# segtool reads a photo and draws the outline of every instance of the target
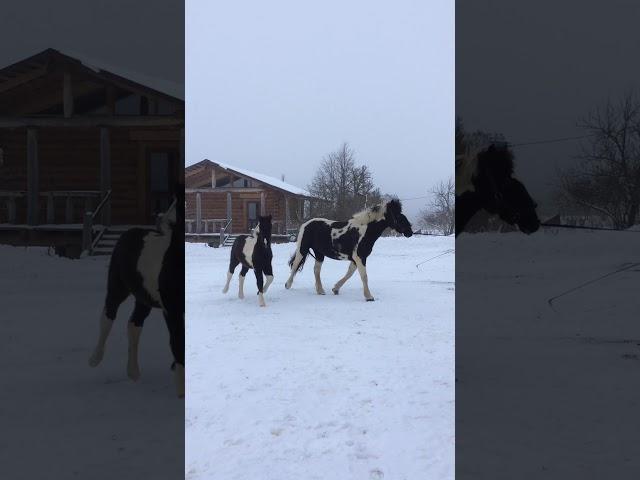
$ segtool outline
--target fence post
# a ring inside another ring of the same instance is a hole
[[[82,250],[90,254],[91,253],[92,237],[92,220],[93,212],[86,211],[84,215],[83,224],[82,246]]]

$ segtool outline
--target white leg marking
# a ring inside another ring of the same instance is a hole
[[[335,285],[332,290],[335,295],[338,295],[340,289],[344,284],[353,274],[356,270],[357,268],[355,263],[353,262],[349,262],[349,266],[347,272],[344,277],[339,280]]]
[[[240,275],[239,278],[239,290],[238,297],[241,299],[245,298],[244,297],[244,293],[243,288],[245,277],[244,275]]]
[[[266,278],[266,282],[263,288],[263,292],[266,294],[269,287],[273,281],[273,276],[271,275],[267,275]]]
[[[105,344],[111,330],[114,321],[110,319],[106,316],[106,312],[103,308],[102,314],[100,320],[100,328],[98,341],[93,353],[92,354],[89,359],[89,365],[92,367],[96,367],[101,361],[103,357],[104,353]]]
[[[362,280],[363,286],[364,295],[367,301],[373,301],[374,299],[371,293],[368,286],[368,278],[365,265],[363,264],[361,260],[358,256],[353,256],[358,270]]]
[[[266,305],[264,298],[263,293],[258,293],[259,304],[261,307],[265,307]]]
[[[315,285],[317,293],[317,294],[321,295],[325,295],[325,291],[324,290],[321,282],[320,273],[322,265],[322,262],[316,260],[314,265]]]
[[[293,262],[290,275],[285,285],[285,289],[290,289],[292,285],[294,277],[296,274],[301,261],[302,261],[302,255],[299,251],[296,251],[294,262]]]
[[[142,327],[139,327],[130,322],[128,324],[128,339],[129,343],[128,352],[127,375],[131,380],[136,381],[140,378],[140,371],[138,361],[138,348]]]
[[[222,293],[226,294],[228,292],[231,279],[232,279],[233,273],[229,272],[227,272],[227,278],[226,283],[222,291]]]
[[[185,395],[185,377],[184,366],[176,363],[175,368],[175,378],[178,398],[183,398]]]

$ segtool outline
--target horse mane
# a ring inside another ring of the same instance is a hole
[[[396,214],[402,213],[402,206],[399,199],[393,197],[392,199],[384,201],[376,205],[367,208],[354,214],[350,219],[351,223],[359,225],[364,225],[375,222],[384,220],[386,212],[388,207],[392,207]]]
[[[507,178],[513,175],[514,166],[512,151],[505,145],[492,143],[488,145],[477,146],[461,154],[456,155],[455,160],[456,184],[456,195],[460,195],[465,192],[475,190],[473,179],[479,175],[488,176],[495,178]]]

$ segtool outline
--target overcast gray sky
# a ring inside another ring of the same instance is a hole
[[[355,149],[358,161],[369,165],[381,190],[406,198],[424,195],[434,182],[448,178],[453,172],[454,79],[454,0],[348,1],[301,2],[297,0],[216,2],[193,0],[187,2],[186,23],[187,165],[206,158],[225,162],[278,177],[284,173],[288,182],[304,187],[309,183],[322,157],[346,141]],[[416,213],[426,200],[404,202],[409,213]]]
[[[637,60],[640,47],[640,2],[627,0],[577,0],[522,2],[507,0],[458,0],[456,12],[456,110],[469,130],[480,129],[505,133],[508,141],[515,142],[580,135],[584,133],[576,125],[580,117],[609,98],[615,100],[640,82],[640,64]],[[516,148],[516,169],[540,204],[548,204],[556,181],[556,169],[574,163],[580,142],[571,142]]]
[[[149,0],[133,2],[129,0],[62,0],[58,1],[42,0],[23,0],[19,2],[3,2],[0,18],[0,31],[3,39],[11,39],[0,43],[0,68],[48,48],[52,48],[82,54],[94,59],[129,70],[179,83],[184,83],[184,9],[182,1],[170,0]]]

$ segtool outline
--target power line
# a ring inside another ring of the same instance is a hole
[[[578,140],[591,137],[596,136],[596,134],[589,134],[585,135],[568,137],[563,137],[551,139],[533,141],[513,143],[511,142],[506,142],[509,146],[513,147],[535,145],[557,143],[568,141]]]

